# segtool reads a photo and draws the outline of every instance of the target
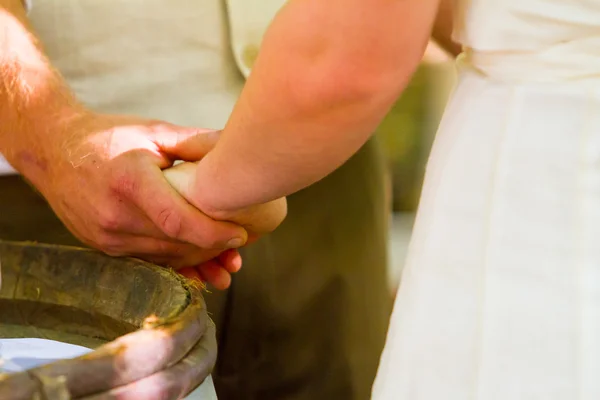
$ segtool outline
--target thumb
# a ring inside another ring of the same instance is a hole
[[[194,199],[191,196],[194,191],[194,187],[196,175],[197,164],[195,163],[185,162],[163,170],[164,177],[171,186],[183,197],[190,203],[195,205]]]
[[[171,158],[186,161],[199,161],[210,151],[214,148],[220,136],[221,131],[215,130],[181,127],[173,126],[155,133],[154,142],[160,149],[165,154]]]

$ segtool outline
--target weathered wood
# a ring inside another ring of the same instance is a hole
[[[102,344],[91,353],[77,358],[61,361],[20,373],[0,375],[0,399],[26,400],[31,399],[63,400],[65,390],[69,393],[70,399],[113,399],[118,393],[119,399],[179,399],[200,384],[210,372],[216,360],[216,343],[214,327],[207,314],[201,291],[173,272],[138,260],[112,258],[93,251],[61,246],[6,242],[0,241],[0,255],[2,262],[2,287],[0,291],[0,337],[11,337],[21,326],[29,337],[41,337],[86,346],[95,341]],[[134,397],[141,387],[145,389],[144,396]]]

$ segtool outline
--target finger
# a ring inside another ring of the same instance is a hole
[[[179,269],[177,272],[181,274],[183,276],[189,279],[198,281],[203,283],[204,281],[199,272],[195,267],[187,267],[185,268]]]
[[[161,170],[165,179],[174,190],[191,204],[197,208],[202,209],[195,204],[191,195],[194,189],[196,180],[197,163],[186,162]]]
[[[225,270],[230,273],[236,273],[241,269],[242,265],[242,258],[238,250],[232,249],[224,252],[219,255],[218,259],[220,263]]]
[[[220,254],[221,250],[204,250],[190,244],[158,239],[150,237],[142,237],[130,235],[101,235],[96,246],[106,253],[112,256],[129,256],[139,258],[159,265],[166,266],[176,269],[193,265],[197,265],[212,259]]]
[[[142,237],[123,234],[121,235],[100,233],[96,238],[102,250],[110,255],[117,256],[139,256],[154,257],[168,259],[180,258],[194,246],[187,244],[179,243],[148,237]]]
[[[269,233],[276,229],[283,221],[287,214],[287,201],[285,197],[263,204],[258,204],[235,211],[222,216],[216,216],[213,212],[212,216],[219,220],[224,220],[232,222],[244,227],[249,232],[260,234]],[[198,164],[194,163],[186,162],[163,170],[164,177],[175,190],[192,204],[200,209],[205,209],[195,196],[198,192],[197,172]]]
[[[164,234],[135,204],[130,203],[129,199],[124,199],[119,197],[111,200],[115,202],[120,201],[121,205],[118,213],[100,213],[97,218],[100,228],[107,233],[119,235],[126,234],[126,235],[150,237],[170,241],[174,241]]]
[[[136,170],[130,171],[131,176],[136,177],[137,183],[128,194],[130,198],[148,217],[158,228],[170,238],[184,241],[205,249],[225,249],[242,247],[247,239],[247,231],[239,225],[227,222],[215,221],[192,206],[183,198],[167,183],[160,168],[154,165],[150,166],[146,163],[142,163]]]
[[[254,243],[259,240],[261,235],[257,234],[258,233],[253,233],[249,232],[248,241],[247,239],[246,245],[250,245],[250,244]]]
[[[173,159],[188,161],[199,161],[215,146],[220,136],[220,131],[205,129],[171,126],[167,126],[162,129],[155,129],[153,140],[160,150]]]
[[[237,211],[226,219],[245,227],[249,231],[258,234],[263,234],[273,232],[283,221],[287,214],[287,198],[280,198],[267,203],[254,205]]]
[[[219,290],[225,290],[230,286],[231,282],[231,277],[229,273],[215,260],[211,260],[197,267],[196,268],[202,278],[209,283]]]
[[[180,259],[176,261],[176,263],[172,265],[173,268],[178,269],[191,266],[196,266],[201,264],[207,261],[217,258],[223,251],[219,249],[214,250],[210,250],[200,249],[194,246],[195,250],[189,253]]]

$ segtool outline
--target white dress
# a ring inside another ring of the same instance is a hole
[[[467,49],[458,62],[458,83],[448,105],[432,151],[410,250],[373,393],[373,400],[600,400],[600,0],[465,0],[459,7],[455,36]]]

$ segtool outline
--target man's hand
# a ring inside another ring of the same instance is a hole
[[[168,124],[136,118],[99,115],[90,112],[76,98],[60,74],[52,67],[28,21],[21,0],[0,0],[0,107],[0,150],[10,163],[44,195],[54,210],[71,231],[85,243],[114,255],[130,255],[174,267],[191,266],[221,255],[202,269],[204,278],[221,288],[229,284],[229,273],[238,270],[242,261],[235,250],[222,254],[224,249],[240,247],[247,239],[246,230],[234,224],[214,221],[190,205],[175,192],[164,179],[160,169],[171,166],[173,158],[186,158],[184,142],[195,134],[194,130],[178,128]],[[216,134],[201,135],[200,146],[189,146],[195,153],[208,151],[216,139]]]
[[[203,212],[216,220],[233,222],[240,225],[246,229],[250,235],[248,243],[255,241],[260,235],[272,232],[282,223],[287,214],[287,202],[285,197],[263,204],[258,204],[237,210],[217,210],[202,200],[195,189],[197,180],[197,163],[186,162],[163,171],[165,177],[176,190],[191,203]],[[218,260],[213,260],[198,267],[188,267],[179,271],[188,278],[213,281],[216,276],[220,276],[219,281],[227,282],[231,279],[229,275],[225,273],[224,268],[220,267],[216,261],[220,261],[227,271],[232,272],[231,268],[235,266],[241,267],[241,259],[238,254],[227,252],[219,256]],[[191,144],[190,149],[201,149],[203,145]],[[201,158],[197,156],[192,158]]]
[[[233,222],[240,225],[246,229],[248,233],[256,237],[263,234],[269,233],[276,229],[283,221],[287,214],[287,202],[285,197],[280,198],[263,204],[255,204],[240,209],[230,210],[224,210],[216,208],[209,203],[203,200],[204,196],[196,190],[198,186],[198,168],[198,163],[183,163],[163,171],[166,178],[173,187],[186,199],[205,214],[216,220]],[[194,148],[203,147],[195,145]]]
[[[83,242],[113,256],[133,256],[178,269],[197,265],[212,260],[198,270],[201,277],[221,289],[229,285],[229,272],[236,272],[241,266],[241,259],[235,250],[218,256],[226,250],[240,247],[247,242],[247,232],[239,226],[231,223],[214,221],[185,201],[166,181],[161,170],[170,166],[175,159],[199,158],[211,149],[218,138],[217,132],[178,127],[164,122],[150,121],[132,117],[85,114],[69,121],[62,132],[54,133],[55,142],[41,154],[29,154],[25,149],[16,154],[21,164],[28,163],[27,174],[46,198],[56,213],[70,230]]]

